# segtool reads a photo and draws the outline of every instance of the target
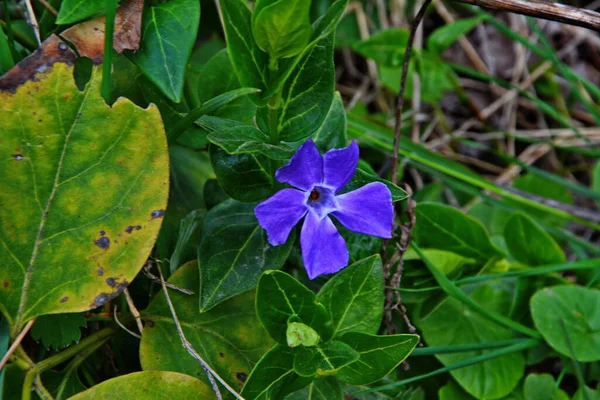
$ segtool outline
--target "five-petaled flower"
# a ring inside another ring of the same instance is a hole
[[[308,140],[298,150],[288,164],[278,169],[275,176],[277,180],[295,187],[281,190],[257,206],[254,211],[259,223],[267,232],[269,244],[280,245],[285,243],[292,229],[305,216],[300,237],[303,261],[310,280],[320,275],[338,272],[348,264],[349,254],[344,240],[337,230],[330,217],[335,217],[340,223],[351,231],[384,238],[390,238],[392,233],[393,211],[391,194],[386,185],[380,182],[370,183],[356,190],[342,194],[336,194],[349,183],[355,172],[359,158],[359,148],[354,141],[346,148],[330,150],[322,157],[312,140]]]

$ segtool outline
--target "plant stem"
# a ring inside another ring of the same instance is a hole
[[[113,44],[114,28],[117,4],[117,0],[106,0],[106,14],[105,25],[104,48],[104,56],[102,82],[102,96],[107,103],[110,102],[111,92],[111,80],[112,60]]]
[[[31,328],[35,321],[35,317],[34,319],[30,320],[16,338],[0,362],[0,370],[2,370],[8,360],[15,351],[17,349],[27,333]]]

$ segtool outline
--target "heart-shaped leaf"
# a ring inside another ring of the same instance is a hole
[[[317,297],[318,301],[322,303],[332,316],[334,336],[339,336],[349,331],[368,333],[374,334],[378,331],[383,312],[384,292],[384,286],[381,259],[376,255],[355,263],[349,266],[337,274],[322,287]]]
[[[0,177],[0,222],[0,256],[4,260],[0,267],[0,308],[13,327],[13,333],[31,318],[44,314],[82,311],[97,307],[116,297],[135,276],[145,262],[157,236],[166,204],[168,188],[168,159],[165,136],[157,107],[142,109],[122,97],[110,108],[100,95],[101,69],[94,68],[88,85],[80,92],[73,79],[73,68],[65,63],[58,62],[17,88],[14,93],[0,91],[0,112],[2,144],[0,148],[0,159],[4,160]],[[65,53],[67,46],[53,37],[47,40]],[[144,151],[135,151],[141,143]]]
[[[563,355],[574,358],[578,361],[587,362],[600,360],[600,310],[598,306],[600,302],[600,290],[574,286],[558,286],[544,289],[536,293],[531,299],[530,307],[532,316],[536,327],[551,347]]]
[[[333,332],[331,319],[325,307],[317,301],[316,295],[309,289],[304,286],[294,278],[286,273],[279,271],[267,271],[261,276],[258,286],[257,293],[256,312],[264,327],[273,339],[282,344],[287,344],[286,334],[288,323],[292,317],[297,317],[303,323],[314,329],[320,335],[322,342],[330,339]]]
[[[198,257],[200,269],[200,311],[206,311],[224,300],[255,287],[262,272],[268,269],[280,268],[286,260],[294,241],[293,234],[284,245],[272,246],[267,242],[266,231],[260,227],[253,211],[255,205],[229,200],[211,209],[207,214],[204,220],[201,240],[198,251]],[[285,328],[283,334],[285,338]]]
[[[117,400],[134,399],[158,400],[171,399],[179,399],[183,400],[202,399],[210,400],[216,398],[214,393],[211,388],[200,381],[187,375],[173,372],[152,371],[133,373],[108,380],[72,397],[71,400],[115,399]]]
[[[198,294],[190,295],[171,290],[170,296],[186,337],[207,363],[224,379],[233,387],[241,389],[253,366],[273,343],[265,332],[257,318],[254,309],[254,292],[250,291],[235,297],[204,313],[198,313],[197,308],[199,298]],[[140,346],[140,359],[143,370],[169,370],[188,374],[208,383],[204,370],[193,357],[183,348],[164,296],[161,292],[141,315],[146,322]],[[195,291],[199,283],[198,270],[196,262],[191,262],[179,268],[168,281],[177,286]]]

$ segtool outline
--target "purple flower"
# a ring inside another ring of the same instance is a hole
[[[390,192],[386,185],[380,182],[370,183],[356,190],[344,194],[336,195],[353,177],[359,160],[359,149],[354,140],[347,148],[330,150],[321,156],[313,141],[308,139],[299,149],[288,164],[278,169],[275,176],[278,181],[289,184],[298,189],[290,188],[283,189],[255,207],[255,214],[260,224],[267,232],[269,244],[280,245],[285,243],[292,229],[301,219],[305,217],[301,232],[301,244],[303,261],[310,280],[320,275],[338,272],[348,264],[349,254],[344,240],[337,230],[330,217],[335,217],[340,223],[351,231],[384,238],[391,238],[393,219],[393,209]]]

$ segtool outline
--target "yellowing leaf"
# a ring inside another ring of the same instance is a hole
[[[44,314],[74,312],[95,308],[116,297],[138,273],[152,248],[160,227],[168,194],[168,155],[164,131],[158,110],[153,106],[143,110],[122,97],[111,107],[106,104],[100,95],[101,67],[94,68],[89,84],[80,92],[75,85],[72,66],[64,62],[46,63],[37,66],[35,78],[18,85],[0,85],[12,91],[0,91],[0,255],[0,310],[12,325],[13,334],[32,318]],[[23,65],[30,66],[38,60],[33,56]]]

